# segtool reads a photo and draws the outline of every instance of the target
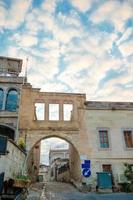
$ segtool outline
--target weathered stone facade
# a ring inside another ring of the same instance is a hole
[[[93,186],[95,188],[97,183],[96,178],[96,173],[101,172],[107,168],[110,168],[113,174],[115,185],[120,181],[120,175],[124,175],[124,163],[133,164],[133,147],[129,148],[126,148],[123,134],[123,130],[131,130],[131,134],[133,134],[133,128],[132,124],[133,120],[133,103],[125,102],[90,102],[86,101],[86,96],[83,94],[56,93],[42,92],[38,89],[34,88],[29,84],[24,84],[22,90],[22,94],[20,112],[20,119],[19,129],[22,136],[27,138],[27,145],[29,152],[33,148],[35,144],[43,139],[51,137],[57,137],[61,138],[65,140],[71,144],[70,153],[70,167],[71,177],[74,181],[79,182],[84,182]],[[88,178],[83,177],[81,171],[81,163],[85,160],[91,160],[91,176]],[[59,120],[49,120],[49,104],[59,104]],[[35,103],[44,103],[45,105],[44,119],[39,121],[36,117]],[[73,108],[70,121],[65,121],[63,115],[63,106],[65,103],[73,105]],[[108,138],[109,147],[100,147],[100,135],[102,131],[107,134]],[[101,132],[99,133],[99,129]]]
[[[43,139],[51,137],[58,137],[63,139],[70,143],[70,171],[72,179],[77,182],[85,182],[94,186],[96,186],[96,172],[100,172],[104,170],[109,170],[113,173],[115,185],[120,181],[120,175],[123,175],[124,171],[124,163],[133,164],[133,108],[133,102],[99,102],[91,101],[93,102],[86,101],[86,97],[85,94],[60,93],[40,92],[40,89],[34,88],[29,84],[24,82],[24,78],[18,76],[21,70],[22,63],[22,59],[17,59],[2,57],[0,57],[0,128],[2,134],[8,130],[8,135],[10,136],[14,135],[12,138],[17,141],[19,134],[26,139],[28,154],[29,155],[39,142]],[[85,160],[91,160],[91,176],[87,178],[84,178],[81,172],[81,163]],[[14,90],[17,97],[17,103],[12,111],[9,105],[7,106],[10,91]],[[37,119],[36,110],[36,103],[44,104],[45,109],[43,119]],[[50,119],[50,104],[57,107],[59,112],[56,120]],[[72,105],[71,118],[67,121],[64,115],[65,105]],[[20,103],[20,110],[19,107],[19,101]]]
[[[4,57],[0,57],[0,90],[1,94],[0,98],[1,98],[0,102],[1,106],[0,111],[0,125],[2,129],[5,127],[7,127],[13,131],[14,136],[9,137],[14,140],[17,141],[19,136],[18,131],[19,110],[19,105],[21,89],[23,82],[24,78],[18,76],[21,71],[22,65],[22,60],[20,59],[10,58]],[[11,95],[11,92],[16,92],[17,96],[17,102],[16,108],[12,110],[10,109],[9,108],[9,103],[7,108],[7,103],[9,96],[10,93]]]

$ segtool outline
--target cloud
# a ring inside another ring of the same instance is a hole
[[[24,1],[18,0],[12,0],[11,5],[8,9],[6,7],[4,3],[2,4],[1,2],[0,7],[0,19],[1,23],[0,24],[2,28],[13,29],[17,28],[23,21],[24,23],[25,17],[31,5],[31,0],[22,0]]]
[[[133,55],[133,41],[131,40],[129,41],[128,41],[125,43],[120,44],[119,47],[120,50],[124,58],[125,57]]]
[[[19,33],[16,34],[10,39],[13,40],[16,42],[17,46],[19,46],[23,48],[30,47],[36,45],[37,45],[38,41],[38,38],[32,35],[26,34],[27,33],[23,34],[17,34]]]
[[[127,28],[127,31],[126,29],[120,38],[116,43],[118,45],[124,42],[130,38],[131,35],[133,38],[133,28],[132,27],[128,27],[130,28]]]
[[[98,23],[106,21],[110,22],[115,26],[115,30],[118,31],[123,32],[126,20],[130,19],[133,15],[132,8],[132,4],[131,6],[130,1],[126,1],[120,2],[121,1],[116,1],[110,0],[112,1],[107,1],[98,7],[92,14],[90,18],[93,22],[98,24]]]
[[[49,13],[54,13],[56,6],[57,0],[46,0],[42,3],[42,7],[41,5],[42,9],[44,9],[44,11],[47,11]]]
[[[76,8],[80,11],[83,12],[85,12],[91,8],[92,4],[94,1],[95,0],[81,0],[83,1],[79,0],[70,0],[70,3]]]

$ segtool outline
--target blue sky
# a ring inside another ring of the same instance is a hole
[[[133,101],[133,68],[131,65],[133,58],[133,0],[49,0],[0,0],[0,55],[14,57],[18,57],[24,59],[22,76],[24,74],[26,59],[28,56],[28,80],[36,87],[42,88],[43,91],[74,92],[87,93],[87,100],[123,101]]]

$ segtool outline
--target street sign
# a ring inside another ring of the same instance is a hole
[[[84,160],[84,164],[83,162],[81,166],[82,168],[82,175],[87,178],[88,177],[91,175],[90,162],[90,160]]]

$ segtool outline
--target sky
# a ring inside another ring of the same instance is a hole
[[[48,0],[0,0],[0,55],[5,56],[21,58],[23,59],[23,70],[22,75],[24,75],[26,64],[26,60],[28,57],[28,81],[35,87],[39,87],[43,91],[86,93],[87,100],[110,101],[133,101],[133,68],[131,64],[133,60],[133,0]]]

